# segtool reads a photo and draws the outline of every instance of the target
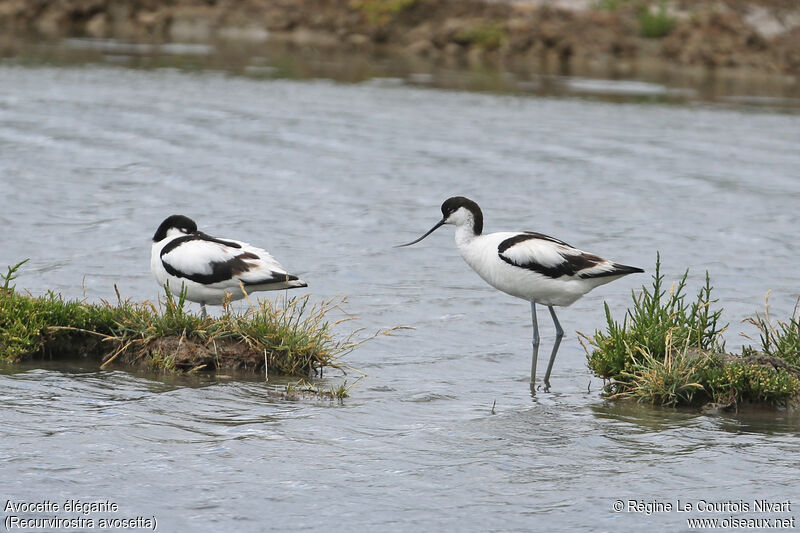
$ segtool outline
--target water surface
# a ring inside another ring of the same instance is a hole
[[[313,299],[347,295],[347,309],[368,332],[401,324],[416,328],[371,341],[347,357],[349,364],[367,373],[344,403],[277,400],[260,378],[171,377],[98,369],[93,363],[7,367],[0,376],[0,421],[5,447],[0,477],[8,498],[21,501],[113,500],[120,516],[156,516],[163,531],[366,530],[403,531],[418,528],[468,531],[639,530],[647,523],[667,530],[686,530],[685,516],[675,513],[614,512],[613,501],[786,500],[796,495],[799,421],[784,412],[718,415],[606,403],[574,333],[602,327],[604,299],[619,317],[648,275],[632,276],[598,289],[559,314],[567,334],[554,369],[552,392],[532,395],[528,387],[530,324],[528,305],[487,287],[459,258],[448,226],[412,248],[391,248],[420,235],[440,218],[439,204],[450,195],[466,195],[483,206],[487,231],[522,229],[542,232],[652,273],[657,250],[670,281],[690,267],[690,291],[697,290],[706,269],[725,308],[730,349],[750,342],[737,333],[755,333],[739,321],[761,309],[769,289],[773,315],[787,318],[798,294],[797,229],[800,225],[800,120],[796,114],[733,106],[647,104],[445,91],[379,83],[341,84],[328,81],[255,80],[216,72],[144,71],[96,66],[65,68],[0,66],[0,218],[3,228],[0,265],[31,258],[16,283],[36,295],[52,288],[70,298],[115,299],[114,283],[125,297],[155,300],[160,292],[149,274],[149,240],[161,220],[174,212],[192,216],[206,232],[266,246],[289,270],[307,279]],[[541,315],[544,359],[554,336],[547,315]]]

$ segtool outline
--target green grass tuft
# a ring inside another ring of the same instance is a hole
[[[497,23],[492,22],[483,25],[475,26],[458,31],[453,40],[461,45],[474,45],[487,50],[493,50],[498,48],[508,41],[508,33],[504,27]]]
[[[611,12],[615,12],[617,11],[626,4],[627,4],[632,0],[596,0],[593,4],[593,8],[599,10]]]
[[[688,269],[677,283],[666,290],[658,256],[652,287],[643,287],[641,294],[633,296],[633,308],[628,310],[622,324],[614,320],[606,303],[606,331],[596,331],[592,338],[582,335],[590,369],[597,375],[607,380],[604,389],[609,398],[630,398],[655,404],[671,406],[709,401],[724,405],[755,402],[777,405],[784,404],[800,395],[800,369],[797,364],[800,353],[800,329],[796,310],[790,321],[773,324],[767,312],[748,320],[761,330],[761,352],[749,347],[738,355],[725,354],[722,334],[727,327],[719,324],[722,310],[713,308],[717,301],[711,298],[712,287],[708,273],[694,301],[688,302],[685,293]]]
[[[700,383],[706,361],[699,362],[692,358],[685,352],[668,353],[663,359],[658,359],[649,354],[644,354],[641,360],[633,363],[631,370],[621,372],[620,377],[625,378],[625,387],[618,392],[617,396],[634,398],[640,401],[646,401],[656,404],[667,406],[692,403],[696,393],[704,391],[704,386]]]
[[[270,372],[292,375],[307,376],[326,367],[339,367],[338,358],[352,350],[365,340],[355,340],[358,330],[343,338],[336,337],[333,330],[342,321],[332,322],[326,317],[345,300],[335,299],[312,304],[308,296],[292,298],[283,306],[267,300],[252,303],[244,313],[233,313],[227,305],[222,317],[205,319],[188,311],[184,292],[175,298],[167,287],[160,309],[150,302],[136,303],[119,298],[115,305],[104,301],[100,304],[64,300],[60,295],[50,292],[41,297],[18,293],[11,284],[23,262],[9,269],[0,288],[0,359],[11,363],[39,356],[74,356],[76,351],[100,357],[104,365],[113,361],[144,365],[165,370],[186,370],[234,368],[262,371],[265,364]]]
[[[382,26],[386,25],[392,21],[400,14],[411,9],[418,4],[421,0],[350,0],[350,7],[361,11],[366,17],[370,24]]]
[[[787,400],[800,394],[800,379],[793,373],[784,368],[776,368],[766,365],[752,364],[746,360],[734,361],[721,367],[714,367],[707,369],[704,377],[705,389],[715,402],[724,405],[746,402],[761,402],[776,405],[784,404]]]
[[[660,273],[660,254],[657,259],[652,289],[643,286],[641,294],[633,297],[633,310],[628,310],[622,324],[612,318],[607,302],[605,306],[607,332],[596,332],[590,342],[598,348],[589,355],[589,367],[598,375],[604,378],[614,378],[631,369],[648,355],[655,360],[663,360],[667,354],[676,348],[693,348],[709,351],[724,350],[721,334],[726,327],[718,325],[722,309],[711,310],[716,301],[711,299],[712,287],[707,273],[705,283],[694,302],[688,304],[684,293],[688,275],[688,269],[679,281],[667,290],[664,286],[664,275]]]
[[[348,385],[348,381],[344,379],[344,382],[337,386],[324,389],[318,387],[313,384],[301,379],[294,383],[289,383],[282,389],[278,389],[279,394],[284,398],[289,399],[296,399],[306,397],[314,397],[320,399],[336,400],[341,401],[349,397],[349,391],[362,379],[360,378],[353,383]]]
[[[768,294],[764,314],[756,313],[754,317],[745,320],[757,327],[760,332],[760,343],[761,351],[767,355],[779,358],[796,367],[800,367],[800,297],[798,300],[793,315],[788,322],[777,321],[774,325],[769,313],[769,296]]]
[[[641,36],[648,38],[660,38],[669,34],[675,26],[677,21],[674,16],[669,14],[665,3],[661,2],[657,10],[653,10],[648,6],[642,8],[638,15]]]

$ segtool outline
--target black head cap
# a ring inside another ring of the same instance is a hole
[[[197,226],[195,222],[186,216],[180,215],[172,215],[163,221],[152,238],[154,242],[158,242],[164,239],[170,229],[175,228],[189,234],[197,232]]]
[[[450,215],[462,207],[468,210],[472,213],[474,222],[474,227],[473,227],[475,235],[479,235],[482,233],[483,225],[483,219],[482,212],[477,203],[465,197],[459,196],[449,198],[442,204],[441,209],[443,215],[443,219],[447,219]]]

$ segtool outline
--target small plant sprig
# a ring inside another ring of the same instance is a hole
[[[349,5],[352,8],[361,11],[366,16],[369,23],[373,25],[384,26],[390,23],[400,14],[411,9],[418,4],[421,0],[350,0]]]
[[[788,364],[795,367],[800,367],[800,298],[799,296],[791,317],[787,322],[778,321],[774,324],[770,315],[769,304],[770,293],[767,293],[764,314],[756,313],[754,317],[747,318],[745,321],[755,326],[760,331],[760,348],[766,355],[782,359]]]
[[[455,42],[464,45],[474,45],[480,48],[488,50],[494,50],[500,47],[509,40],[508,31],[501,25],[497,23],[486,23],[488,24],[479,25],[463,29],[457,32],[454,38]]]
[[[303,379],[301,379],[296,382],[286,384],[284,388],[278,387],[277,391],[281,393],[285,398],[290,399],[305,396],[311,396],[324,399],[337,400],[340,402],[349,397],[351,389],[356,386],[362,378],[360,377],[352,383],[348,384],[348,380],[345,379],[340,385],[327,388],[321,388]]]
[[[13,280],[17,278],[17,273],[22,266],[29,261],[29,257],[13,266],[8,266],[8,271],[5,275],[1,274],[0,275],[3,279],[3,285],[0,289],[4,292],[12,292],[15,290],[15,286],[10,284]]]
[[[596,0],[593,4],[593,8],[596,9],[611,12],[615,12],[619,10],[623,5],[627,4],[631,0]]]
[[[663,1],[659,3],[658,10],[654,11],[648,6],[642,7],[638,15],[638,19],[641,35],[647,38],[660,38],[666,36],[672,31],[676,24],[676,19],[668,12],[666,3]]]

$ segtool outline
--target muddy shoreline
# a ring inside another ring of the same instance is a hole
[[[0,54],[11,57],[21,36],[28,40],[53,40],[67,38],[113,39],[137,43],[213,43],[224,48],[285,45],[303,50],[323,50],[360,55],[391,55],[410,61],[455,68],[473,68],[490,65],[516,72],[524,71],[565,75],[591,75],[621,78],[687,75],[698,77],[713,75],[736,79],[766,78],[795,89],[800,82],[800,6],[790,1],[678,1],[659,3],[642,0],[559,0],[554,2],[478,0],[352,0],[346,3],[327,0],[248,0],[239,2],[178,0],[159,2],[148,0],[85,0],[72,2],[35,0],[0,0]]]

